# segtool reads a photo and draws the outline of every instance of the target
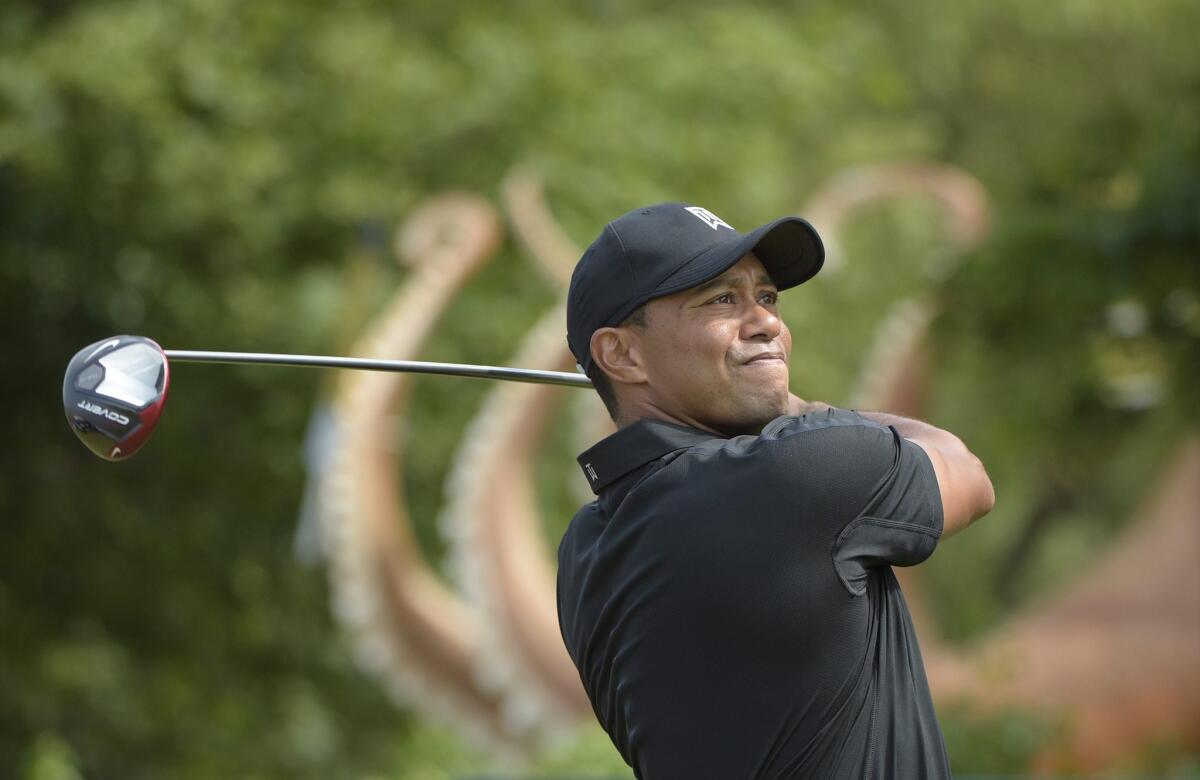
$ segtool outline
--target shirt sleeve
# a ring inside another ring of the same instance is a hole
[[[834,410],[828,415],[807,415],[810,419],[793,418],[781,423],[777,433],[792,440],[787,448],[797,455],[806,468],[803,490],[809,496],[819,496],[834,536],[832,554],[839,579],[852,595],[863,593],[870,569],[886,565],[911,566],[927,559],[934,550],[943,530],[943,512],[940,491],[931,461],[920,446],[904,438],[891,426],[884,426],[845,410]],[[808,430],[817,435],[788,436]]]
[[[867,506],[840,533],[834,546],[833,555],[839,576],[850,593],[859,594],[865,589],[867,573],[870,568],[885,565],[911,566],[926,560],[934,550],[943,530],[943,512],[941,498],[932,464],[922,447],[900,436],[894,428],[887,426],[893,440],[893,459],[891,467],[881,479]]]

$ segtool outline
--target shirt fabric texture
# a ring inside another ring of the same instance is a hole
[[[775,418],[757,435],[728,437],[647,418],[619,430],[580,455],[578,461],[598,498],[579,509],[559,545],[557,595],[560,630],[600,723],[641,780],[708,778],[949,778],[949,766],[911,619],[891,566],[917,564],[932,554],[944,526],[936,475],[925,451],[896,432],[846,409]]]

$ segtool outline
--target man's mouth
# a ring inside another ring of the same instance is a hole
[[[745,362],[746,365],[764,363],[762,364],[782,363],[786,362],[783,353],[770,352],[758,355]]]

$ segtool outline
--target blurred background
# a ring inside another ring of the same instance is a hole
[[[415,353],[420,359],[510,365],[527,335],[566,295],[519,238],[503,190],[517,168],[543,184],[546,211],[575,246],[587,245],[606,221],[637,205],[669,199],[700,203],[744,231],[783,214],[825,209],[853,174],[929,163],[975,184],[987,207],[970,240],[957,236],[938,201],[915,193],[873,200],[827,229],[838,259],[812,283],[782,296],[793,338],[792,391],[847,407],[879,358],[880,333],[898,300],[925,302],[917,410],[927,420],[958,433],[987,464],[999,496],[994,513],[915,571],[913,603],[932,665],[950,658],[937,704],[957,775],[1200,776],[1199,579],[1174,578],[1152,632],[1179,630],[1171,674],[1182,702],[1142,704],[1160,720],[1115,754],[1063,752],[1081,733],[1070,712],[1012,696],[995,706],[966,705],[961,658],[984,657],[993,638],[1013,635],[1133,535],[1200,424],[1200,4],[1168,1],[738,3],[602,1],[493,4],[194,0],[9,2],[0,13],[0,247],[3,401],[14,424],[0,479],[0,776],[20,778],[631,777],[607,738],[586,716],[540,733],[536,714],[517,719],[522,737],[505,745],[438,703],[436,680],[391,682],[337,615],[340,569],[312,526],[324,414],[338,393],[333,373],[293,369],[175,365],[165,420],[143,453],[127,463],[103,464],[77,443],[62,418],[59,390],[68,358],[84,345],[116,333],[142,333],[171,348],[346,354],[404,289],[413,297],[416,270],[397,262],[394,231],[440,193],[469,192],[499,213],[496,243],[435,316]],[[412,379],[394,445],[406,453],[393,475],[420,558],[447,593],[461,592],[442,516],[459,450],[493,383],[428,376]],[[540,443],[534,488],[546,561],[580,500],[575,413],[563,406]],[[1108,579],[1118,593],[1158,567],[1154,549],[1196,556],[1196,484],[1169,500],[1177,525]],[[1123,702],[1121,667],[1093,680]],[[1087,647],[1103,647],[1110,615],[1099,615]]]

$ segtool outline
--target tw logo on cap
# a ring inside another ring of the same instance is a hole
[[[695,206],[691,206],[684,209],[701,220],[715,230],[722,226],[734,231],[733,227],[705,208]]]

